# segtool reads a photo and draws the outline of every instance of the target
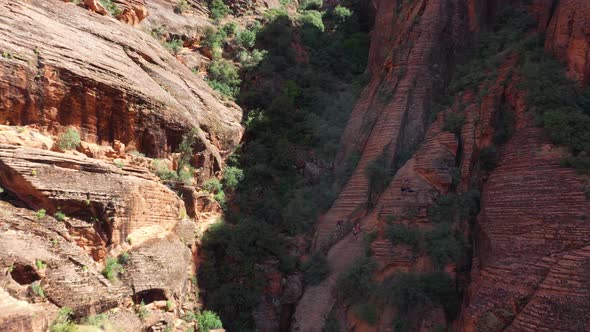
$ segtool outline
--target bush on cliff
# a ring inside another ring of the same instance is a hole
[[[68,128],[64,133],[60,135],[57,141],[57,144],[60,149],[64,150],[68,150],[75,149],[80,145],[81,141],[80,135],[78,131],[76,129],[72,128]]]
[[[304,280],[307,285],[317,285],[321,283],[328,276],[329,272],[329,267],[326,258],[322,256],[318,255],[314,255],[309,261],[303,264],[302,268],[304,275]]]
[[[426,309],[433,304],[438,304],[443,306],[446,312],[450,317],[454,317],[457,313],[460,302],[453,283],[453,279],[449,275],[444,272],[438,272],[423,274],[419,274],[411,273],[399,273],[384,281],[380,288],[379,292],[386,302],[395,305],[401,315],[408,316],[410,312],[421,311]]]
[[[460,236],[453,231],[449,225],[445,224],[440,224],[433,230],[426,233],[424,237],[424,248],[437,268],[443,268],[445,264],[454,262],[457,263],[465,256],[465,250],[466,248],[465,243]]]
[[[211,0],[209,4],[209,8],[211,13],[211,17],[216,20],[224,17],[230,13],[231,11],[229,7],[225,4],[223,0]]]
[[[416,227],[412,227],[402,224],[394,223],[387,230],[389,239],[394,245],[399,244],[405,244],[417,249],[420,243],[420,239],[421,235],[420,230]]]
[[[213,329],[219,329],[223,328],[222,323],[220,319],[217,314],[211,311],[206,310],[196,315],[196,321],[200,332],[208,332]]]
[[[372,258],[365,257],[356,261],[350,269],[340,277],[337,284],[337,288],[340,295],[352,303],[366,302],[368,299],[374,292],[377,286],[373,279],[373,274],[377,268],[377,264]]]
[[[229,61],[223,59],[221,60],[215,60],[209,65],[208,72],[208,79],[207,81],[212,88],[218,91],[223,95],[227,97],[234,98],[238,95],[241,81],[237,68]]]

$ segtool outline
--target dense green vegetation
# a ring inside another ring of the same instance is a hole
[[[326,170],[318,177],[306,177],[301,169],[296,167],[298,159],[313,154],[319,165],[331,163],[338,149],[339,139],[361,86],[362,74],[366,66],[368,43],[367,35],[358,22],[358,17],[352,13],[345,19],[341,18],[337,26],[331,15],[304,11],[296,17],[289,17],[284,10],[274,10],[267,13],[262,24],[236,33],[238,45],[248,51],[244,58],[258,56],[257,64],[242,66],[240,76],[242,83],[235,99],[248,111],[246,119],[246,141],[229,160],[220,188],[211,188],[216,192],[224,191],[226,196],[226,220],[214,226],[203,238],[203,249],[207,256],[201,269],[199,284],[206,289],[206,306],[217,312],[230,330],[253,330],[251,314],[266,280],[258,263],[277,261],[281,272],[303,269],[306,282],[310,284],[321,282],[327,273],[326,262],[317,256],[304,266],[298,266],[293,257],[288,254],[287,246],[290,236],[310,231],[318,212],[329,208],[347,172],[336,174]]]
[[[307,263],[303,264],[302,268],[304,275],[304,282],[309,285],[316,285],[320,283],[328,276],[329,272],[329,267],[325,257],[318,255],[314,255]]]
[[[384,281],[379,292],[383,297],[386,302],[396,306],[403,317],[407,317],[411,313],[415,314],[419,311],[426,310],[431,304],[438,304],[443,306],[447,314],[452,318],[456,315],[459,308],[459,299],[452,279],[445,272],[435,272],[426,274],[404,273],[398,273],[391,278]]]

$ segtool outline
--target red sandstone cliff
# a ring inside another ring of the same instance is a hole
[[[360,223],[366,233],[376,229],[378,236],[371,247],[379,266],[378,280],[397,271],[432,272],[428,257],[413,254],[403,245],[393,246],[383,235],[384,215],[404,216],[411,209],[411,216],[402,217],[402,223],[426,230],[431,228],[426,212],[436,198],[447,193],[451,186],[451,169],[456,166],[461,172],[457,193],[482,185],[481,210],[473,227],[474,241],[471,282],[464,298],[463,309],[456,322],[445,322],[444,317],[426,314],[419,330],[448,324],[465,331],[528,331],[551,330],[577,331],[586,330],[590,305],[587,283],[588,239],[590,228],[584,223],[590,213],[590,205],[584,193],[585,177],[558,164],[565,151],[552,145],[526,112],[526,94],[518,88],[518,77],[513,77],[511,69],[517,66],[514,58],[506,60],[493,82],[481,82],[488,92],[477,102],[473,92],[456,101],[465,112],[466,121],[459,139],[447,132],[441,132],[441,117],[427,130],[424,119],[441,87],[448,83],[448,70],[461,61],[463,41],[477,39],[509,1],[419,1],[397,7],[394,1],[373,1],[376,14],[368,70],[372,79],[357,103],[342,139],[343,146],[338,162],[343,163],[353,152],[360,152],[361,161],[329,212],[318,223],[314,241],[315,251],[328,247],[327,258],[332,273],[322,284],[307,288],[294,315],[293,331],[320,331],[330,310],[337,310],[342,326],[364,331],[381,331],[392,327],[392,310],[383,307],[379,324],[371,327],[346,314],[347,306],[335,306],[334,293],[337,279],[365,250],[361,239],[350,235],[335,241],[336,221],[343,219]],[[584,85],[588,81],[588,5],[586,1],[533,1],[528,8],[538,21],[539,31],[546,32],[546,51],[552,53],[567,66],[569,77]],[[413,155],[396,174],[390,185],[380,196],[374,207],[368,208],[369,184],[365,170],[369,162],[384,154],[390,163],[395,163],[405,151]],[[516,115],[514,136],[499,150],[498,168],[484,175],[478,165],[480,151],[492,142],[498,117],[507,109]],[[467,284],[450,265],[444,269],[456,278],[458,288]],[[469,225],[464,221],[458,226],[467,234]],[[400,190],[408,185],[413,189],[411,195]],[[424,140],[415,154],[413,149],[423,136]]]

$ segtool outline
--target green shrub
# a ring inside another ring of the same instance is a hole
[[[244,174],[243,170],[237,167],[231,166],[229,166],[224,169],[223,174],[223,180],[225,187],[229,188],[230,190],[234,190],[237,186],[244,178]]]
[[[168,181],[174,181],[178,179],[178,175],[173,171],[168,168],[168,165],[166,161],[161,159],[155,159],[152,163],[151,168],[154,173],[163,180]]]
[[[223,32],[227,35],[225,36],[231,36],[235,35],[238,29],[238,25],[237,23],[232,21],[233,22],[226,23],[222,28]]]
[[[59,221],[64,221],[66,218],[66,214],[61,211],[57,211],[54,216],[55,219]]]
[[[300,9],[305,10],[320,10],[323,6],[323,0],[304,0],[301,2]]]
[[[365,301],[372,295],[375,290],[376,286],[375,282],[373,280],[373,275],[378,265],[370,258],[365,257],[355,262],[351,268],[339,278],[337,286],[339,292],[342,297],[349,300],[353,303]]]
[[[419,275],[415,273],[398,273],[391,278],[384,281],[380,292],[388,303],[394,304],[402,315],[407,315],[411,312],[419,311],[426,309],[428,304],[433,303],[443,305],[447,314],[452,318],[456,315],[459,303],[459,299],[454,287],[452,279],[445,272],[435,272],[430,274]]]
[[[461,130],[465,121],[465,116],[462,114],[454,112],[448,112],[445,114],[444,121],[444,125],[443,130],[446,131],[459,135],[461,132]]]
[[[192,185],[194,177],[193,178],[194,171],[195,171],[193,167],[189,166],[186,166],[180,169],[179,168],[178,176],[178,180],[184,184],[187,185]]]
[[[211,87],[227,97],[234,98],[238,95],[241,82],[237,68],[230,62],[224,59],[219,60],[215,60],[209,65],[208,72],[208,79],[207,81]]]
[[[444,195],[439,197],[436,201],[428,210],[428,216],[430,221],[434,223],[453,223],[458,219],[465,218],[471,215],[475,215],[479,210],[479,200],[480,196],[479,192],[474,190],[465,193]]]
[[[399,244],[405,244],[417,248],[420,242],[420,230],[416,227],[410,227],[403,224],[396,223],[391,225],[388,229],[388,237],[394,245]]]
[[[80,136],[77,130],[73,128],[68,128],[64,133],[59,136],[57,143],[58,147],[63,150],[69,150],[74,149],[78,147],[81,141]]]
[[[229,14],[231,10],[230,10],[229,6],[226,5],[223,0],[211,0],[209,6],[209,8],[211,12],[211,17],[214,19],[219,19],[224,17]]]
[[[107,258],[106,263],[102,273],[105,277],[111,281],[117,280],[120,274],[124,273],[124,270],[121,264],[119,264],[118,260],[115,258]]]
[[[254,68],[254,67],[258,66],[267,54],[267,53],[268,52],[255,49],[251,52],[245,51],[241,51],[238,55],[238,60],[241,64],[243,68],[248,69]]]
[[[196,317],[197,325],[200,332],[208,332],[212,329],[218,329],[223,328],[222,323],[220,319],[217,314],[211,311],[206,310],[201,313],[198,313]]]
[[[78,331],[78,327],[72,322],[72,320],[74,313],[72,309],[68,307],[62,307],[58,312],[57,316],[51,325],[49,329],[50,332],[74,332]]]
[[[174,307],[174,303],[170,300],[166,300],[166,311],[169,311]]]
[[[215,193],[219,192],[223,190],[222,187],[221,182],[216,178],[211,178],[204,182],[202,186],[204,190],[210,193]]]
[[[377,309],[374,303],[368,302],[369,303],[365,303],[354,305],[353,309],[355,313],[359,318],[368,323],[371,325],[375,325],[377,322],[378,316]]]
[[[149,312],[143,300],[142,300],[140,304],[137,308],[137,312],[136,313],[138,317],[142,321],[146,320],[145,319],[149,314]]]
[[[257,32],[255,30],[247,29],[239,32],[237,36],[240,45],[245,48],[249,49],[253,47],[254,47],[256,40],[256,36]]]
[[[42,219],[45,218],[46,214],[46,210],[44,209],[40,209],[36,212],[36,216],[38,219]]]
[[[340,23],[344,23],[346,20],[352,16],[352,12],[347,8],[340,5],[338,5],[333,9],[332,14],[335,20]]]
[[[424,248],[436,266],[440,268],[444,267],[445,264],[453,262],[457,262],[465,256],[465,242],[457,235],[455,235],[449,224],[440,224],[433,230],[426,233],[424,237]]]
[[[113,16],[117,16],[121,14],[121,10],[111,1],[113,0],[99,0],[99,1],[104,8]]]
[[[299,19],[304,28],[311,28],[316,29],[321,32],[324,32],[325,28],[324,23],[323,25],[322,15],[320,12],[313,10],[307,10],[301,15]]]
[[[190,4],[186,1],[188,0],[178,0],[175,7],[174,8],[174,12],[178,14],[181,14],[189,11],[191,8]]]
[[[175,55],[178,54],[183,47],[183,41],[180,39],[175,38],[173,39],[164,43],[164,47],[170,52]]]
[[[217,30],[209,26],[205,31],[205,36],[202,45],[212,50],[221,48],[225,39],[227,38],[226,32],[222,29]]]
[[[329,267],[327,261],[325,257],[320,255],[314,255],[311,259],[302,266],[304,282],[308,285],[317,285],[321,283],[328,276],[329,272]]]
[[[39,281],[36,281],[31,284],[31,290],[33,294],[42,298],[45,298],[45,295],[44,290]]]

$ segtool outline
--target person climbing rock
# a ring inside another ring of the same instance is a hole
[[[401,188],[401,192],[404,193],[411,193],[415,192],[415,191],[411,189],[409,185],[409,181],[408,179],[404,179],[402,182]]]
[[[342,227],[344,220],[338,220],[337,223],[337,227],[340,228]]]

